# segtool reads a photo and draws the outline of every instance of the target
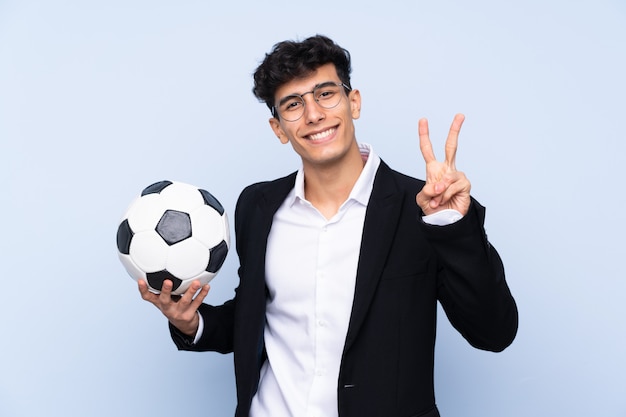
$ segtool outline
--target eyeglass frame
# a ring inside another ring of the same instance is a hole
[[[300,120],[304,115],[306,107],[306,102],[303,97],[308,94],[313,94],[317,89],[321,88],[330,84],[334,85],[338,87],[343,87],[346,93],[346,97],[353,89],[347,85],[343,82],[326,81],[316,85],[311,91],[305,92],[301,94],[291,94],[281,99],[280,101],[290,98],[300,98],[303,104],[303,108],[302,113],[299,117],[293,120],[288,120],[282,117],[283,120],[290,122],[294,122]],[[275,104],[272,108],[272,116],[280,120],[280,114]],[[319,100],[315,98],[315,95],[313,95],[315,102],[321,107],[325,109],[330,109],[334,108],[340,104],[341,98],[334,106],[330,107],[325,107],[319,104]]]

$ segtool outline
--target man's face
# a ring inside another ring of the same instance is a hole
[[[279,87],[275,94],[275,101],[277,105],[287,97],[295,94],[302,95],[304,100],[304,111],[301,117],[295,121],[288,121],[282,117],[270,119],[270,125],[281,142],[285,144],[289,142],[302,159],[305,169],[318,165],[327,165],[341,162],[350,151],[357,151],[354,125],[353,120],[359,118],[361,101],[359,90],[352,90],[348,95],[341,89],[341,99],[338,105],[329,109],[323,107],[315,101],[313,94],[304,94],[314,90],[315,87],[328,82],[341,83],[336,71],[334,64],[327,64],[320,67],[310,75],[302,78],[295,79]]]

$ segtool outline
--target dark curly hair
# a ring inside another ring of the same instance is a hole
[[[258,66],[253,75],[254,81],[253,93],[261,102],[265,102],[275,118],[277,115],[274,108],[274,99],[276,90],[281,86],[295,79],[308,76],[320,67],[326,64],[331,63],[335,65],[337,73],[341,81],[350,88],[351,59],[348,51],[338,45],[328,37],[321,35],[316,35],[301,41],[285,41],[275,44],[270,53],[266,54],[262,63]]]

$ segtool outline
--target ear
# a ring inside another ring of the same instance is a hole
[[[351,114],[353,119],[357,119],[360,117],[361,105],[361,99],[360,90],[355,89],[349,92],[348,99],[350,104]]]
[[[273,117],[269,119],[269,123],[274,133],[278,138],[282,144],[285,144],[289,142],[289,140],[287,136],[283,130],[280,124],[280,121],[276,118]]]

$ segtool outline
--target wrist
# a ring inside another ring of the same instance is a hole
[[[190,337],[195,337],[198,331],[199,325],[199,314],[196,312],[193,316],[193,318],[189,321],[176,320],[174,321],[170,320],[170,323],[182,333]]]

